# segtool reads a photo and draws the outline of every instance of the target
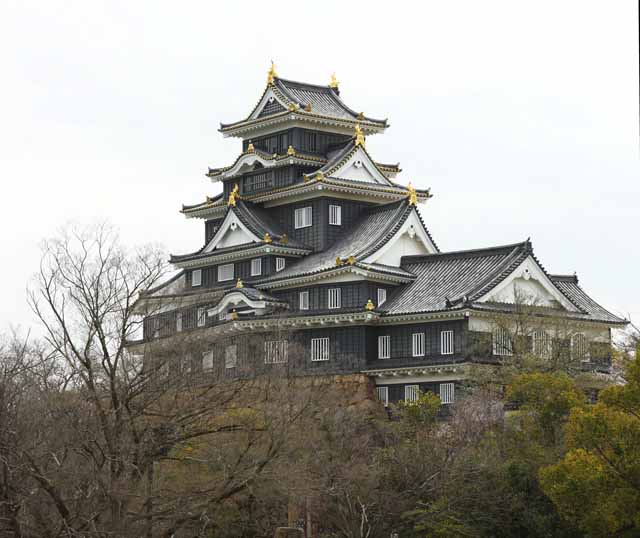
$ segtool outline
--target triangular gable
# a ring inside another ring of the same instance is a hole
[[[262,314],[267,307],[267,302],[264,298],[260,299],[252,299],[240,291],[236,291],[234,290],[223,297],[218,304],[208,310],[208,316],[215,316],[226,311],[230,307],[244,307],[252,310],[257,314]]]
[[[270,86],[265,92],[263,96],[248,118],[248,120],[252,120],[261,117],[279,113],[285,111],[289,105],[284,100],[273,91],[273,87]]]
[[[376,263],[386,265],[399,267],[403,256],[435,254],[439,251],[431,239],[422,222],[415,207],[414,207],[405,221],[398,231],[379,249],[363,260],[364,263]]]
[[[274,164],[273,159],[268,159],[255,152],[253,153],[245,153],[241,155],[231,167],[220,174],[219,175],[223,177],[229,177],[234,176],[253,170],[258,163],[265,168],[271,167]]]
[[[202,252],[211,252],[217,249],[225,248],[244,244],[257,243],[262,241],[262,239],[253,234],[241,221],[232,208],[227,214],[220,227]]]
[[[561,307],[569,311],[575,312],[580,310],[555,286],[533,256],[529,255],[526,259],[515,268],[502,282],[478,299],[479,302],[494,302],[512,304],[524,302],[536,306],[556,308]]]
[[[383,185],[388,186],[392,185],[389,180],[376,165],[362,146],[356,146],[348,158],[337,164],[327,175],[329,177]]]

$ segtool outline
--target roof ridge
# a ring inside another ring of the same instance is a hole
[[[510,251],[518,247],[522,247],[532,252],[531,242],[528,240],[522,242],[474,249],[440,252],[432,254],[403,256],[401,265],[411,263],[418,263],[424,261],[434,261],[437,259],[441,259],[469,255],[468,257],[473,257],[486,255],[490,253],[498,253],[504,251]]]

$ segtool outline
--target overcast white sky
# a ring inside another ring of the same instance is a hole
[[[329,1],[285,4],[264,2],[62,1],[0,0],[0,96],[1,230],[0,331],[12,322],[27,327],[35,323],[25,303],[25,284],[39,264],[38,242],[69,220],[111,219],[127,243],[160,241],[170,253],[185,253],[199,248],[204,238],[202,221],[186,221],[177,210],[219,191],[203,177],[207,167],[228,165],[239,153],[240,142],[218,134],[219,123],[245,118],[263,91],[270,59],[274,59],[281,77],[326,84],[335,70],[346,103],[374,117],[389,117],[391,129],[368,139],[367,148],[380,162],[401,162],[403,180],[431,189],[435,197],[422,207],[423,218],[442,250],[476,248],[532,239],[535,252],[550,273],[578,273],[582,287],[607,308],[640,322],[639,245],[640,209],[637,1],[548,0],[383,2]]]

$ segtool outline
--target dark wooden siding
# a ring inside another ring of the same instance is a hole
[[[392,287],[364,281],[359,282],[331,284],[303,287],[287,290],[273,292],[273,295],[289,303],[291,312],[300,312],[299,307],[299,296],[300,292],[309,291],[309,313],[315,313],[326,310],[330,312],[338,312],[342,309],[361,309],[363,310],[369,298],[375,303],[377,302],[377,289],[382,288],[387,289],[387,293],[391,292]],[[341,309],[334,309],[328,310],[328,289],[341,288]]]
[[[213,219],[205,221],[205,244],[208,244],[220,227],[224,219]]]

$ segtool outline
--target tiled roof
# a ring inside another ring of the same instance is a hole
[[[235,292],[239,292],[251,300],[257,300],[270,302],[277,303],[286,303],[281,299],[277,298],[261,290],[256,289],[252,287],[245,286],[241,288],[234,287],[229,289],[225,291],[221,299],[230,294]]]
[[[573,275],[549,275],[556,286],[575,304],[582,310],[587,313],[589,318],[620,324],[627,323],[627,321],[611,313],[597,303],[585,293],[583,289],[579,286],[577,276]]]

